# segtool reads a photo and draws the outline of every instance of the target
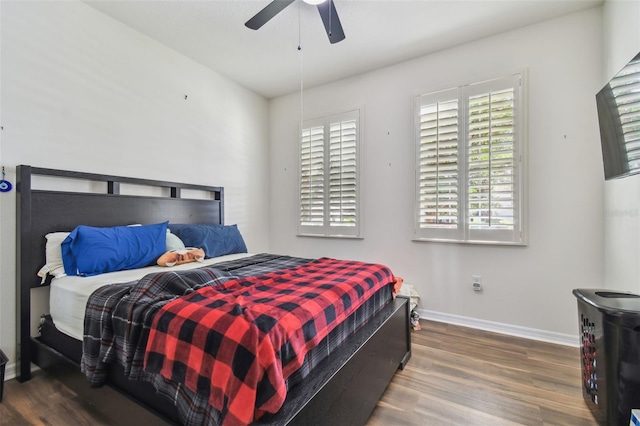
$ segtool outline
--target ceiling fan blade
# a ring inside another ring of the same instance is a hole
[[[323,22],[331,44],[336,43],[346,38],[339,18],[333,0],[329,0],[317,5],[317,7]]]
[[[256,30],[258,29],[275,16],[295,0],[274,0],[258,13],[248,21],[245,24],[245,26],[251,29]]]

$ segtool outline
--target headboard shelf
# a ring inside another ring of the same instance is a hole
[[[134,224],[149,224],[167,221],[171,223],[213,223],[224,224],[224,192],[222,187],[163,181],[43,168],[21,165],[16,168],[16,246],[16,276],[18,317],[17,322],[18,354],[17,377],[26,381],[30,375],[30,317],[31,289],[42,286],[37,273],[45,263],[45,235],[52,232],[71,231],[78,225],[103,227]],[[162,188],[166,196],[121,194],[123,185],[135,185],[154,188]],[[36,189],[32,187],[34,177],[39,179],[48,177],[63,178],[69,181],[66,189],[63,181],[60,189]],[[77,192],[72,184],[80,181],[101,183],[102,192]],[[182,198],[183,190],[194,191],[205,194],[206,198]]]

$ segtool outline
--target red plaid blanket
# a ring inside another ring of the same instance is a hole
[[[183,384],[192,391],[208,396],[210,404],[221,412],[224,425],[247,425],[267,412],[276,413],[286,398],[286,379],[302,365],[306,353],[325,337],[334,327],[355,310],[370,296],[384,286],[395,281],[390,269],[382,265],[322,258],[297,267],[227,282],[219,286],[203,288],[165,305],[155,317],[148,341],[145,362],[146,370]]]

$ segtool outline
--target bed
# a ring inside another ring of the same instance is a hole
[[[74,325],[65,325],[61,314],[65,309],[58,308],[58,324],[48,315],[43,316],[38,335],[32,336],[32,291],[43,286],[50,286],[51,280],[42,281],[36,274],[45,263],[45,235],[61,231],[70,231],[79,225],[94,227],[114,227],[133,224],[153,224],[165,222],[183,224],[209,224],[224,225],[224,188],[30,167],[24,165],[17,168],[17,247],[18,358],[16,372],[19,381],[30,380],[32,363],[46,370],[69,369],[79,370],[83,361],[83,342],[78,339],[78,332],[69,331]],[[364,424],[398,368],[403,368],[411,355],[408,299],[397,297],[387,303],[378,301],[378,306],[360,306],[346,321],[338,344],[329,334],[319,344],[333,347],[328,355],[320,356],[300,375],[294,373],[282,404],[276,412],[263,414],[254,424]],[[184,413],[158,393],[150,381],[130,380],[130,370],[126,365],[110,364],[103,370],[106,383],[119,389],[142,405],[175,423],[183,423]],[[265,254],[254,256],[237,254],[210,260],[214,271],[223,270],[238,280],[250,281],[255,275],[242,275],[248,266],[241,262],[277,262],[272,256],[303,262],[294,267],[304,268],[307,262],[320,261]],[[70,191],[35,189],[42,180],[63,180]],[[51,289],[51,296],[63,300],[70,298],[56,283]],[[304,358],[314,358],[312,347]],[[159,364],[166,367],[166,359],[160,359]],[[279,274],[275,268],[265,273]],[[133,195],[141,192],[153,195]]]

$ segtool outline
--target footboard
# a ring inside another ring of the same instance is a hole
[[[390,304],[336,352],[322,362],[305,380],[304,386],[294,387],[288,394],[285,404],[277,414],[264,416],[256,425],[364,425],[397,370],[404,368],[411,355],[411,339],[409,321],[409,299],[399,296]]]

